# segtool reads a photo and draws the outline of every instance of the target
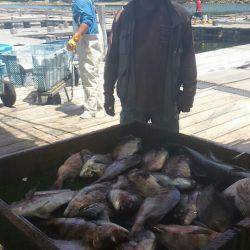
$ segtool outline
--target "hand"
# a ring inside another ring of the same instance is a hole
[[[105,108],[106,113],[110,116],[115,116],[114,104],[115,100],[114,101],[114,97],[113,95],[111,96],[105,96],[104,108]]]
[[[73,38],[69,40],[67,44],[67,50],[73,52],[75,52],[77,45],[77,44],[74,40]]]
[[[185,91],[180,91],[179,96],[178,94],[177,102],[178,108],[180,112],[190,112],[190,109],[193,107],[194,95],[190,93],[186,93]]]

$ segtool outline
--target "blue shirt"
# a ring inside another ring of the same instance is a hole
[[[81,25],[79,24],[84,24],[88,25],[89,28],[88,29],[87,34],[97,34],[98,32],[97,19],[93,0],[73,0],[72,4],[72,8],[73,18],[75,22],[79,27]]]

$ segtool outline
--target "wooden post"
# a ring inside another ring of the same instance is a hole
[[[103,35],[104,51],[104,55],[106,55],[108,47],[107,36],[106,26],[105,15],[105,5],[97,5],[97,12],[99,20]]]

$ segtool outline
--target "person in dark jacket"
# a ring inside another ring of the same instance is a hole
[[[112,116],[115,114],[114,109],[114,88],[117,87],[117,94],[120,99],[122,108],[121,115],[121,124],[137,121],[146,123],[150,122],[159,127],[163,127],[175,132],[179,132],[179,112],[189,112],[193,104],[197,81],[196,78],[197,74],[191,22],[191,17],[184,7],[176,3],[173,3],[168,0],[131,0],[116,16],[113,22],[109,48],[106,59],[104,77],[104,91],[105,101],[104,106],[107,114]]]

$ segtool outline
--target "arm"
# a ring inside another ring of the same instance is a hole
[[[180,95],[180,101],[181,111],[188,112],[189,112],[193,105],[194,97],[196,92],[197,82],[197,72],[195,54],[193,38],[192,26],[191,25],[191,20],[190,20],[185,24],[182,39],[183,48],[183,52],[181,60],[181,66],[180,73],[181,79],[180,79],[183,86],[183,91]]]

